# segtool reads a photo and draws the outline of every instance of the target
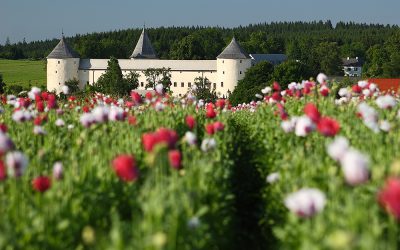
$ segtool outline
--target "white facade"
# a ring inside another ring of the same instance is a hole
[[[360,77],[362,74],[362,67],[360,66],[345,66],[343,67],[344,73],[345,76],[354,77]]]

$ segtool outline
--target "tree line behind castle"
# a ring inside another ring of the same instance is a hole
[[[160,59],[214,59],[227,44],[234,35],[245,50],[255,53],[285,53],[289,59],[301,61],[308,66],[314,76],[319,72],[324,72],[329,75],[342,75],[342,58],[351,57],[358,57],[365,61],[363,71],[365,76],[372,77],[400,77],[400,31],[398,26],[348,23],[339,22],[334,28],[330,21],[320,22],[296,22],[266,23],[232,28],[208,27],[164,27],[147,30],[152,39],[153,45]],[[128,29],[116,31],[86,34],[67,38],[67,42],[84,58],[109,58],[113,56],[117,58],[127,58],[130,54],[133,46],[132,41],[136,41],[142,29]],[[15,59],[31,58],[36,59],[45,58],[58,42],[58,39],[26,43],[8,44],[0,47],[0,58]]]

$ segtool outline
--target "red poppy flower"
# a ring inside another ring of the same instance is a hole
[[[224,124],[222,122],[218,121],[214,123],[213,126],[215,131],[223,131],[224,129]]]
[[[129,124],[134,126],[135,125],[137,124],[137,120],[135,116],[133,115],[129,115],[128,118],[128,122]]]
[[[6,133],[8,129],[6,124],[4,123],[0,123],[0,131],[4,133]]]
[[[0,160],[0,181],[5,180],[7,177],[7,170],[2,160]]]
[[[154,97],[153,96],[151,92],[147,92],[145,95],[146,99],[150,100]]]
[[[313,122],[318,123],[318,122],[320,118],[320,114],[317,108],[314,104],[310,103],[307,103],[304,108],[304,112]]]
[[[142,136],[142,142],[145,150],[149,152],[151,152],[156,144],[162,143],[166,144],[169,149],[174,148],[177,141],[178,141],[178,137],[177,133],[173,130],[168,129],[164,128],[159,128],[156,132],[152,133],[144,133]]]
[[[169,162],[171,167],[175,169],[180,169],[181,167],[181,154],[179,150],[170,150],[168,153]]]
[[[329,137],[335,136],[339,131],[340,130],[340,126],[338,122],[335,120],[331,118],[327,117],[323,117],[322,119],[321,117],[317,125],[317,130],[323,135]]]
[[[207,108],[206,115],[207,118],[214,118],[216,117],[216,113],[214,109],[215,108]]]
[[[358,93],[358,94],[362,92],[362,88],[358,85],[354,85],[352,86],[352,90],[354,93]]]
[[[137,105],[138,105],[142,103],[142,99],[140,95],[141,94],[136,93],[138,92],[132,91],[131,93],[131,97],[132,99],[136,106]]]
[[[56,109],[57,107],[56,96],[53,94],[49,94],[47,98],[47,105],[48,109]]]
[[[42,193],[48,190],[51,186],[51,181],[49,177],[45,176],[40,176],[33,179],[32,184],[32,186],[34,190]]]
[[[142,143],[144,148],[147,152],[151,152],[152,151],[154,147],[157,142],[157,139],[155,135],[152,134],[154,133],[144,133],[142,136]]]
[[[327,88],[323,88],[320,90],[320,94],[325,97],[329,95],[329,89]]]
[[[392,214],[397,220],[400,220],[400,179],[396,178],[389,178],[386,182],[385,186],[378,195],[378,200],[381,206],[385,208],[386,209],[388,213]]]
[[[224,108],[226,103],[224,99],[219,99],[216,101],[216,105],[215,103],[216,107],[217,107],[221,109],[223,109]]]
[[[190,115],[189,115],[187,116],[186,116],[185,120],[186,124],[189,128],[191,130],[195,127],[196,123],[196,121],[194,117]]]
[[[276,91],[280,91],[281,89],[281,88],[278,82],[274,82],[273,85],[273,90]]]
[[[112,161],[112,165],[115,172],[120,179],[126,182],[129,182],[137,180],[139,173],[134,157],[130,155],[119,155]]]
[[[271,97],[273,100],[278,102],[282,100],[282,97],[280,93],[278,92],[274,92]]]
[[[205,127],[207,134],[212,135],[215,133],[214,124],[212,123],[208,123],[210,124],[206,124]]]

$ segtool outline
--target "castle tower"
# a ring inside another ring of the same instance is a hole
[[[142,31],[142,32],[133,52],[131,56],[129,57],[132,59],[157,59],[157,57],[154,49],[148,36],[147,32],[144,27]]]
[[[238,43],[234,37],[230,43],[217,58],[217,67],[218,81],[216,85],[216,92],[221,96],[227,97],[228,94],[233,92],[233,91],[237,85],[237,82],[243,78],[247,69],[251,67],[251,57],[247,53]]]
[[[57,93],[61,93],[61,88],[65,83],[65,82],[70,80],[75,79],[79,80],[78,76],[79,62],[80,61],[79,56],[65,41],[64,35],[63,34],[60,41],[50,54],[47,57],[47,90],[51,91],[55,90]]]

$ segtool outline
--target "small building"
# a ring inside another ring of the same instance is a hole
[[[343,59],[342,60],[343,69],[344,73],[344,76],[353,77],[358,77],[362,76],[362,67],[363,63],[359,57],[352,58],[348,57]]]

